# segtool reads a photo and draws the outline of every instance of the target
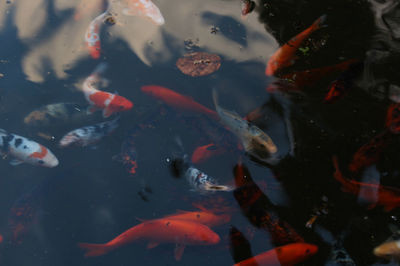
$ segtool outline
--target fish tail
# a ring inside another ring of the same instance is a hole
[[[319,28],[327,27],[326,21],[327,17],[327,15],[325,14],[321,16],[313,23],[313,26],[314,30],[321,29]]]
[[[78,247],[85,251],[85,257],[90,257],[99,256],[103,255],[107,253],[111,250],[110,246],[108,246],[105,244],[98,244],[82,243],[78,243]]]

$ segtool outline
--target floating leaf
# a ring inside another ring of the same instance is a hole
[[[180,70],[183,73],[192,77],[203,76],[210,74],[218,70],[221,64],[221,59],[218,55],[201,52],[196,52],[187,54],[177,60],[176,65]]]

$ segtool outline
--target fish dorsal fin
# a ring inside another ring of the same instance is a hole
[[[15,166],[19,165],[25,162],[22,161],[17,159],[13,159],[9,161],[10,165]]]
[[[151,249],[156,247],[161,243],[155,242],[149,242],[147,246],[147,249]]]
[[[87,109],[87,114],[92,114],[98,110],[100,109],[98,107],[94,105],[90,105]]]
[[[188,211],[177,209],[176,213],[177,212],[179,214],[185,214],[190,213],[192,212]]]
[[[185,246],[184,244],[178,244],[177,242],[174,252],[174,256],[177,261],[180,261],[184,252]]]
[[[209,212],[204,206],[199,203],[192,203],[192,206],[196,207],[194,208],[200,209],[200,210],[205,212]]]
[[[112,112],[111,108],[106,108],[104,109],[103,110],[103,117],[106,118],[107,118],[113,114],[113,110]]]

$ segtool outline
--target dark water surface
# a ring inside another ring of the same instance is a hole
[[[241,0],[220,0],[154,1],[165,18],[165,24],[159,27],[143,17],[125,16],[117,9],[113,10],[117,24],[103,26],[101,30],[101,58],[96,60],[90,57],[84,43],[84,34],[90,22],[105,10],[105,5],[93,0],[3,0],[0,4],[0,74],[0,128],[34,140],[46,146],[57,156],[60,164],[53,169],[24,164],[12,167],[6,159],[0,161],[0,233],[4,239],[0,245],[0,265],[46,265],[234,265],[229,234],[232,226],[241,231],[250,243],[253,255],[275,248],[269,233],[255,226],[240,208],[233,192],[201,193],[192,190],[185,178],[175,178],[170,169],[171,160],[182,155],[182,149],[176,142],[176,136],[182,140],[184,151],[190,155],[196,147],[224,138],[214,124],[200,123],[197,115],[189,115],[170,108],[139,90],[144,85],[159,85],[191,97],[196,101],[215,111],[211,94],[213,88],[218,90],[220,105],[228,110],[234,110],[242,117],[261,106],[264,115],[253,121],[271,136],[278,148],[278,155],[283,158],[277,165],[267,165],[256,161],[236,148],[195,166],[225,184],[234,186],[234,166],[241,160],[279,217],[291,225],[304,240],[319,247],[319,252],[303,265],[381,265],[390,263],[374,256],[372,250],[392,235],[400,227],[398,207],[386,213],[380,205],[371,209],[355,195],[343,192],[334,177],[333,154],[338,157],[340,167],[345,176],[361,181],[400,188],[399,138],[395,134],[377,162],[354,174],[346,168],[357,150],[385,128],[385,118],[393,89],[400,86],[399,74],[398,6],[382,12],[385,1],[339,0],[333,1],[258,0],[254,11],[245,18],[241,18]],[[179,210],[196,211],[196,204],[208,209],[225,208],[232,217],[230,222],[214,229],[222,240],[216,246],[187,246],[181,261],[174,260],[174,244],[164,244],[148,250],[144,242],[132,243],[100,257],[86,258],[77,246],[78,242],[105,243],[140,222],[137,218],[151,220],[175,213]],[[56,143],[70,130],[104,121],[99,112],[84,121],[60,121],[41,126],[24,124],[24,116],[46,104],[63,102],[87,105],[80,88],[83,82],[101,61],[109,64],[104,76],[108,81],[103,90],[120,94],[135,103],[131,110],[121,113],[120,125],[114,133],[93,146],[61,148]],[[265,88],[279,79],[264,75],[266,63],[273,52],[323,14],[327,15],[327,26],[314,33],[304,43],[295,64],[284,71],[291,73],[332,65],[354,58],[363,64],[354,75],[354,82],[345,97],[332,104],[325,104],[323,100],[331,82],[341,73],[328,76],[294,94],[268,93]],[[193,50],[217,54],[222,58],[220,69],[208,76],[192,77],[182,74],[174,64],[178,58]],[[117,157],[130,137],[135,143],[138,167],[137,172],[132,176]],[[348,264],[332,258],[332,246],[344,248],[355,264]],[[294,156],[290,155],[291,144],[285,121],[285,110],[289,110],[294,139]],[[310,229],[304,225],[315,213],[320,214]],[[78,20],[74,18],[79,6],[85,3]],[[15,237],[15,224],[20,224],[21,232]],[[49,135],[54,139],[41,138],[38,133]],[[119,0],[110,0],[117,7]],[[23,214],[15,213],[19,207]]]

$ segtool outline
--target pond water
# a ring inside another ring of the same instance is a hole
[[[310,254],[296,261],[294,250],[273,255],[257,265],[290,265],[297,262],[303,265],[396,265],[398,263],[375,256],[372,250],[387,240],[399,239],[400,165],[398,153],[400,142],[395,110],[392,120],[387,120],[387,112],[400,101],[399,56],[400,3],[387,0],[257,0],[253,11],[243,16],[242,7],[252,1],[238,0],[153,0],[160,13],[151,19],[144,7],[134,5],[152,2],[129,0],[8,0],[0,2],[0,103],[0,129],[33,140],[48,148],[58,159],[58,166],[49,168],[30,164],[11,165],[13,147],[5,145],[8,136],[0,131],[2,159],[0,163],[0,265],[10,266],[17,265],[231,265],[280,246],[296,242],[312,244]],[[117,128],[99,140],[84,147],[77,145],[60,147],[59,142],[71,130],[111,120],[119,116]],[[105,118],[100,110],[89,115],[87,96],[91,88],[112,93],[114,98],[123,97],[133,103]],[[140,224],[145,225],[137,231],[146,235],[91,257],[78,243],[105,244],[130,228]],[[229,191],[206,191],[192,186],[184,175],[187,167],[194,167],[214,178]],[[248,149],[244,140],[257,133],[242,117],[270,136],[277,151],[259,154]],[[220,66],[215,66],[216,59],[198,58],[187,63],[190,68],[214,66],[213,72],[185,75],[176,64],[178,59],[196,51],[218,55]],[[215,226],[206,227],[201,223],[163,217],[183,212],[213,213],[225,217]],[[199,245],[188,241],[181,258],[177,260],[183,245],[179,240],[202,230],[211,230],[219,236],[218,242]],[[232,126],[214,112],[213,90],[218,96],[218,105],[236,118]],[[266,76],[266,67],[280,47],[286,47],[276,65],[278,70]],[[322,16],[321,27],[308,33],[302,42],[299,35]],[[193,152],[209,143],[210,158],[192,156]],[[326,100],[331,84],[338,84],[338,99]],[[100,49],[90,48],[84,37],[100,38]],[[247,131],[242,140],[233,132],[244,124]],[[165,222],[170,229],[158,232],[157,221]],[[44,106],[57,103],[65,104],[49,107],[44,115]]]

